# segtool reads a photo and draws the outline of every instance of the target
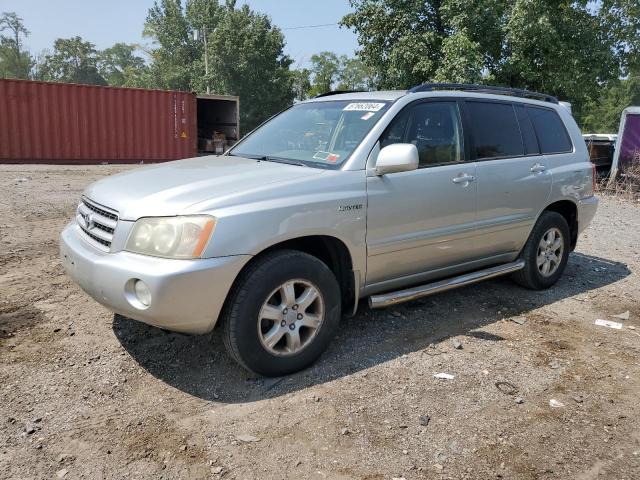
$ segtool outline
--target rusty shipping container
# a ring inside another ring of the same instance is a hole
[[[200,96],[187,92],[97,86],[0,79],[0,163],[129,163],[166,161],[196,156],[206,139],[223,136],[230,145],[239,138],[239,102],[236,96]]]

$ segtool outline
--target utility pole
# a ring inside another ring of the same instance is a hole
[[[210,94],[209,78],[208,57],[207,31],[207,27],[205,26],[204,25],[203,31],[204,53],[205,74],[206,80],[206,86],[207,94]]]
[[[203,40],[204,50],[204,61],[205,71],[206,89],[206,93],[210,95],[209,77],[208,54],[207,28],[207,27],[205,25],[200,29],[193,31],[193,40],[198,41]]]

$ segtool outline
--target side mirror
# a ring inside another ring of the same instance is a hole
[[[393,144],[385,147],[379,152],[376,163],[375,172],[377,176],[393,173],[410,171],[418,169],[419,159],[419,155],[416,146],[412,144]]]

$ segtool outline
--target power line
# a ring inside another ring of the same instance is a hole
[[[332,26],[340,25],[337,23],[329,23],[327,24],[309,25],[303,26],[299,26],[282,28],[282,30],[295,30],[299,29],[316,28]]]

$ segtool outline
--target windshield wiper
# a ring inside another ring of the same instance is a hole
[[[226,155],[233,156],[243,158],[247,158],[260,161],[265,160],[266,160],[266,156],[265,155],[245,154],[239,154],[229,153]]]
[[[280,157],[268,156],[264,156],[263,160],[271,162],[287,164],[301,166],[308,166],[308,165],[300,161],[284,158]]]
[[[291,159],[281,157],[264,155],[254,154],[246,154],[244,153],[240,154],[236,154],[230,153],[227,155],[247,158],[259,161],[268,161],[270,162],[287,164],[301,166],[310,166],[303,162]]]

